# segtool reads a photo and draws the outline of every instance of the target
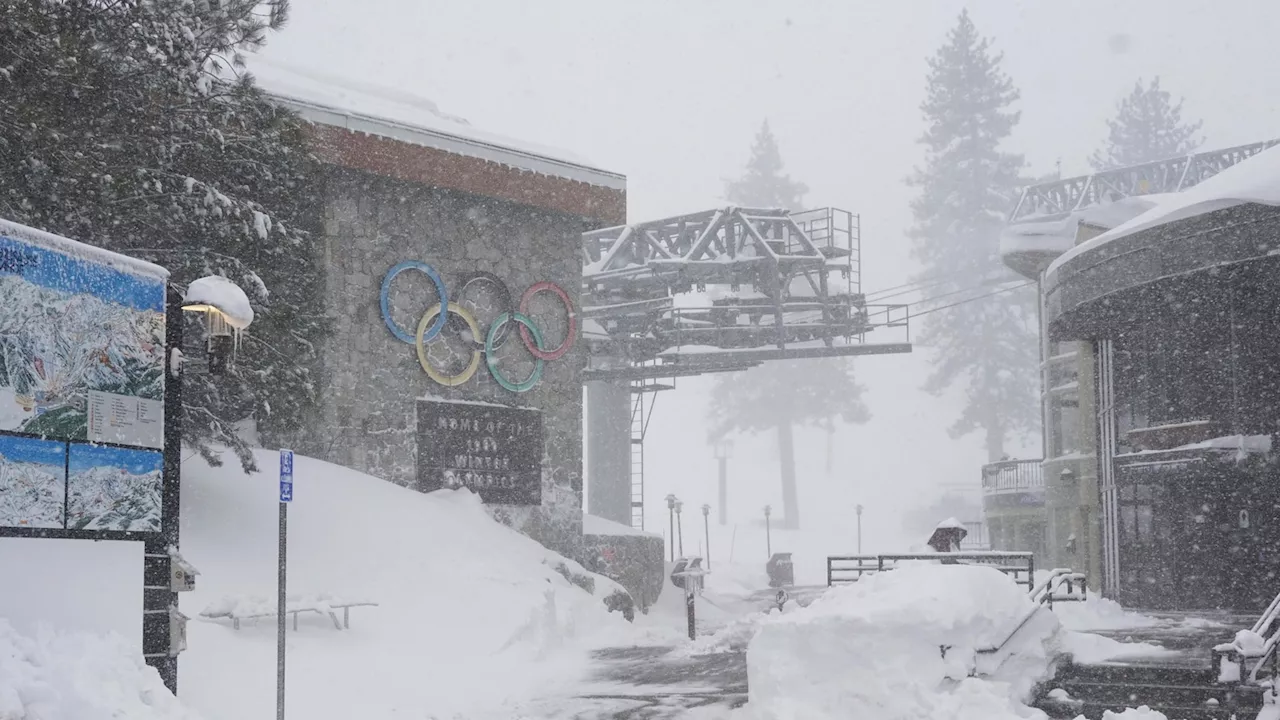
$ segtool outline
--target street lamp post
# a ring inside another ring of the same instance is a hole
[[[766,524],[766,531],[767,553],[770,558],[772,557],[771,544],[771,528],[770,524],[771,508],[770,504],[763,507]]]
[[[704,519],[704,529],[705,551],[708,571],[711,567],[711,564],[709,538],[709,520],[710,504],[703,504],[701,508]]]
[[[732,455],[733,441],[723,438],[714,445],[714,452],[719,464],[718,495],[718,523],[723,526],[727,524],[727,460]]]
[[[857,552],[860,556],[862,553],[862,528],[861,519],[864,507],[860,504],[856,505],[857,527]]]
[[[669,521],[670,529],[668,539],[670,550],[671,562],[675,562],[675,528],[674,511],[677,500],[675,494],[668,494],[665,499],[669,510]]]
[[[683,545],[682,518],[682,512],[683,502],[677,499],[675,503],[676,524],[679,549],[679,555],[684,558]]]

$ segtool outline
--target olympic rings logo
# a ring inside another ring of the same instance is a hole
[[[433,381],[446,386],[459,386],[471,379],[478,370],[483,352],[489,372],[501,387],[519,393],[532,389],[541,378],[545,361],[554,361],[565,355],[574,344],[577,332],[576,314],[568,294],[557,284],[547,281],[538,282],[528,288],[522,296],[517,310],[512,305],[510,294],[502,281],[490,273],[478,272],[464,278],[457,302],[453,301],[439,272],[429,264],[417,261],[404,261],[392,267],[382,281],[380,295],[381,313],[388,328],[398,340],[415,346],[419,362],[425,372]],[[392,318],[389,297],[393,281],[401,273],[410,270],[421,272],[434,284],[439,302],[426,311],[413,332],[405,330]],[[432,365],[425,346],[438,337],[446,326],[450,314],[464,322],[470,332],[473,346],[469,362],[461,372],[450,376]],[[565,338],[558,347],[547,349],[541,330],[527,314],[533,297],[542,292],[550,292],[561,300],[567,312],[568,326]],[[534,368],[526,379],[518,381],[509,379],[499,369],[495,351],[505,343],[513,323],[519,326],[519,334],[525,346],[535,359]],[[505,310],[492,321],[487,333],[482,333],[476,318],[461,302],[470,288],[488,284],[497,291]]]

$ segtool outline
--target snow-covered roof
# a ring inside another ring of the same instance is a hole
[[[86,244],[58,235],[0,218],[0,236],[28,242],[78,258],[112,267],[117,270],[132,274],[153,277],[166,282],[170,274],[167,269],[149,262]]]
[[[1114,201],[1091,206],[1074,212],[1066,216],[1039,220],[1032,218],[1010,225],[1000,234],[1000,255],[1026,252],[1045,253],[1065,253],[1075,246],[1077,227],[1081,223],[1107,228],[1114,228],[1127,222],[1176,196],[1173,192],[1124,197]]]
[[[1168,196],[1153,208],[1088,241],[1074,247],[1059,257],[1049,266],[1047,273],[1051,274],[1071,259],[1119,238],[1158,226],[1228,208],[1253,203],[1280,207],[1280,145],[1261,152],[1182,192]]]
[[[247,67],[259,86],[277,102],[297,112],[306,120],[388,138],[602,187],[625,190],[625,176],[598,168],[595,163],[569,152],[503,136],[476,128],[463,118],[443,112],[434,102],[400,90],[328,75],[318,71],[299,68],[254,54],[247,57]]]
[[[225,277],[217,276],[206,276],[192,282],[184,295],[183,303],[185,310],[216,310],[221,312],[226,323],[236,329],[246,329],[254,320],[254,313],[248,297],[240,287]]]

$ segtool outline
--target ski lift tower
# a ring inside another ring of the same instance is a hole
[[[644,513],[644,442],[656,392],[673,388],[676,377],[745,370],[771,360],[794,360],[910,352],[907,305],[867,305],[861,290],[860,218],[850,212],[829,207],[796,213],[781,209],[728,207],[589,232],[582,235],[584,336],[590,347],[588,366],[582,373],[588,389],[588,512],[642,530]]]

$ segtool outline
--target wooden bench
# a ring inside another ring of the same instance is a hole
[[[298,631],[298,616],[303,613],[313,613],[329,616],[337,630],[349,629],[350,608],[355,607],[376,607],[378,603],[362,599],[341,598],[328,594],[311,595],[289,595],[286,601],[285,613],[292,616],[293,631]],[[275,602],[259,596],[227,596],[207,607],[199,616],[212,619],[229,618],[235,630],[240,630],[242,620],[276,617],[278,613]],[[338,619],[337,612],[340,608],[343,619]]]

